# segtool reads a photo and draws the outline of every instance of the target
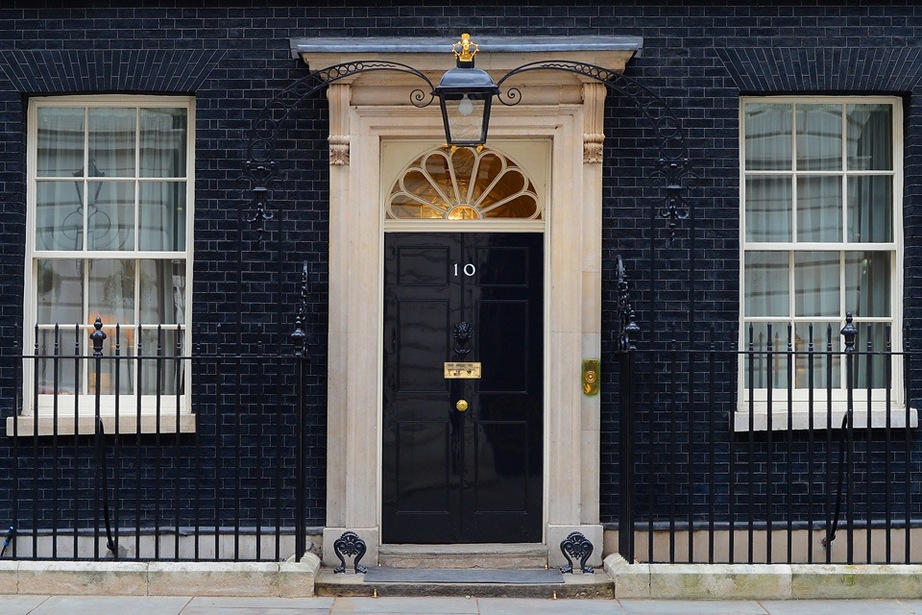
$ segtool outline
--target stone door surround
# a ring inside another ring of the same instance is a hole
[[[383,269],[384,197],[393,177],[382,177],[382,144],[392,140],[429,140],[429,147],[445,141],[437,102],[422,111],[410,104],[410,91],[426,85],[413,75],[387,70],[362,72],[330,84],[328,89],[330,132],[330,244],[327,501],[323,547],[325,564],[338,565],[332,543],[348,530],[357,533],[369,548],[362,563],[375,565],[380,544],[381,470],[382,273]],[[601,565],[602,529],[599,519],[599,395],[583,395],[581,373],[583,361],[601,357],[601,285],[602,151],[605,86],[595,80],[564,71],[542,70],[518,75],[506,83],[521,90],[521,103],[513,107],[493,105],[490,141],[542,140],[549,143],[550,188],[545,216],[545,436],[544,543],[551,566],[566,563],[558,545],[574,530],[582,533],[595,545],[591,564]],[[513,68],[538,60],[574,60],[621,72],[643,43],[635,37],[570,37],[555,43],[517,39],[473,39],[481,46],[476,63],[496,80]],[[454,63],[449,40],[335,39],[293,39],[291,49],[312,71],[347,62],[382,60],[404,63],[425,73],[434,84]]]

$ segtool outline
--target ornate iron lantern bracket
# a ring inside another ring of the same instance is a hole
[[[683,195],[685,183],[695,177],[691,170],[683,128],[665,100],[637,81],[621,73],[591,64],[573,61],[538,61],[520,66],[511,70],[498,80],[497,86],[501,87],[508,79],[524,73],[540,70],[560,70],[596,80],[611,90],[623,95],[635,104],[656,132],[658,139],[658,155],[656,167],[650,174],[653,185],[665,190],[665,206],[658,215],[668,221],[670,241],[675,240],[678,221],[687,219],[689,214]],[[521,93],[518,88],[510,87],[504,92],[500,92],[497,97],[503,105],[512,106],[521,103]]]
[[[652,184],[665,190],[665,205],[658,214],[667,221],[671,242],[675,239],[678,222],[690,217],[683,195],[685,183],[695,177],[691,172],[684,132],[678,120],[666,102],[648,88],[622,73],[591,64],[573,61],[548,61],[528,62],[509,71],[495,83],[495,95],[503,105],[512,106],[521,102],[521,90],[516,87],[501,88],[508,80],[525,73],[540,70],[564,71],[595,80],[627,98],[637,106],[657,134],[658,155],[655,169],[649,174]],[[392,71],[416,76],[426,85],[410,91],[410,103],[419,108],[428,107],[439,94],[438,89],[426,75],[416,68],[397,62],[373,60],[364,60],[338,64],[316,71],[286,87],[272,98],[255,121],[251,137],[247,146],[243,180],[251,195],[252,212],[242,219],[257,227],[261,237],[266,222],[274,219],[270,203],[271,187],[277,179],[277,142],[294,109],[303,101],[332,83],[362,73],[377,71]]]
[[[306,99],[333,83],[361,73],[379,71],[393,71],[413,75],[421,79],[428,89],[416,88],[410,92],[410,103],[419,108],[428,107],[434,100],[434,85],[426,75],[411,66],[395,62],[379,61],[357,61],[333,65],[310,74],[294,82],[279,92],[268,102],[254,122],[246,150],[246,159],[243,165],[243,176],[240,181],[242,190],[250,195],[250,213],[241,214],[241,220],[246,222],[257,231],[258,237],[262,238],[266,223],[275,219],[275,215],[271,210],[271,191],[278,181],[278,141],[293,112]]]

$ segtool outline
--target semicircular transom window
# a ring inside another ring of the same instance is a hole
[[[497,151],[484,147],[479,151],[473,148],[462,147],[454,150],[439,148],[428,151],[406,167],[391,189],[387,203],[386,219],[413,220],[445,219],[450,220],[512,219],[541,220],[544,212],[533,183],[514,161]]]

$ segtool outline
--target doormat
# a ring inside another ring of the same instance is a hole
[[[374,583],[419,583],[504,584],[564,584],[564,578],[558,569],[541,570],[497,569],[410,569],[383,567],[369,567],[364,577],[365,582]]]

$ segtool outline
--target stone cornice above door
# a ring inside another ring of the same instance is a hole
[[[635,36],[570,36],[551,41],[524,37],[474,36],[480,48],[477,59],[478,67],[487,70],[509,70],[524,63],[543,60],[572,60],[593,64],[617,71],[623,71],[628,61],[642,53],[643,38]],[[303,59],[314,71],[327,66],[359,60],[371,60],[405,62],[422,71],[443,72],[452,67],[451,45],[455,41],[448,38],[400,38],[386,37],[344,38],[306,38],[290,38],[291,57]]]
[[[452,67],[451,43],[448,39],[420,38],[401,39],[375,37],[371,38],[297,38],[289,40],[292,57],[302,59],[311,71],[330,79],[324,69],[345,64],[350,75],[337,78],[328,91],[330,110],[330,164],[336,166],[349,165],[351,141],[349,114],[350,107],[410,106],[413,91],[429,97],[428,84],[412,71],[418,71],[436,85],[444,72]],[[623,72],[628,62],[642,53],[643,41],[640,37],[626,36],[616,37],[576,36],[551,42],[519,37],[496,38],[482,37],[476,41],[480,49],[477,58],[477,67],[487,71],[496,82],[516,69],[534,62],[574,62],[615,72]],[[564,69],[527,70],[507,80],[504,89],[518,89],[520,104],[528,106],[583,105],[585,109],[583,143],[585,163],[600,163],[602,159],[604,102],[607,88],[594,77]],[[374,62],[396,63],[411,68],[407,72],[371,67]]]

